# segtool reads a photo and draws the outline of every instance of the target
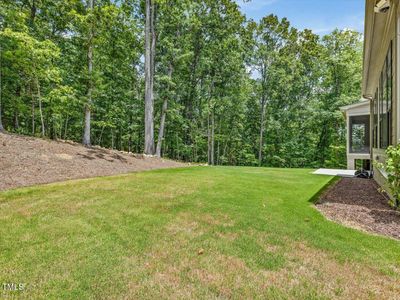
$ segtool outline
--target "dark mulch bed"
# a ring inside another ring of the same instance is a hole
[[[379,186],[373,179],[346,178],[342,178],[333,186],[326,191],[320,198],[317,208],[328,218],[347,226],[395,238],[400,240],[400,212],[392,209],[388,203],[388,198],[378,192]]]

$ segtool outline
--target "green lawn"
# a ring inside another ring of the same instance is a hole
[[[331,177],[311,175],[310,170],[218,167],[194,167],[137,173],[119,176],[74,181],[21,189],[0,193],[0,283],[26,283],[25,291],[19,292],[2,291],[3,296],[19,296],[23,298],[69,299],[102,298],[122,299],[203,298],[345,299],[377,299],[394,298],[400,294],[400,242],[359,232],[328,221],[313,208],[310,199],[330,181]]]

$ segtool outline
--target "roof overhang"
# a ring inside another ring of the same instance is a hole
[[[392,6],[386,13],[375,13],[374,8],[377,0],[366,0],[365,13],[364,44],[363,70],[362,93],[363,97],[368,98],[372,98],[375,92],[376,84],[379,78],[381,69],[386,55],[388,45],[390,40],[389,35],[390,25],[391,21],[395,14],[395,6],[392,0],[391,2]]]
[[[362,106],[369,107],[370,105],[370,101],[366,99],[362,99],[361,101],[353,104],[340,107],[340,109],[342,112],[346,112],[347,111],[355,108],[359,108],[364,107]]]

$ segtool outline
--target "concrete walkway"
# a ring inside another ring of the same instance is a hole
[[[319,169],[315,171],[314,170],[313,174],[321,175],[336,176],[347,177],[351,177],[355,176],[355,174],[356,170],[352,170],[336,169]]]

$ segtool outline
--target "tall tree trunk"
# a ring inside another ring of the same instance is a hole
[[[266,106],[265,99],[264,96],[261,102],[261,107],[260,126],[259,146],[259,166],[261,166],[262,165],[263,153],[264,133],[265,119]]]
[[[155,0],[150,0],[152,1],[151,6],[151,53],[150,57],[151,73],[151,89],[153,93],[153,99],[154,97],[154,82],[155,66],[155,62],[156,42],[157,38],[156,40],[155,22],[156,10],[156,6],[154,3]]]
[[[0,44],[0,132],[4,132],[5,131],[2,123],[2,49]]]
[[[153,87],[154,65],[154,36],[154,5],[152,0],[146,0],[146,13],[145,36],[145,146],[144,153],[148,155],[154,155],[154,102]]]
[[[168,105],[168,96],[164,99],[162,108],[160,125],[156,150],[156,155],[157,157],[161,157],[162,143],[164,138],[165,126],[165,122]],[[173,80],[172,79],[172,75],[173,69],[172,64],[170,64],[168,73],[169,81]],[[168,91],[172,90],[169,87]]]
[[[83,142],[82,140],[83,145],[87,146],[91,146],[91,116],[92,94],[93,84],[92,80],[93,64],[93,24],[90,24],[89,34],[88,41],[88,49],[87,53],[88,63],[88,74],[89,78],[87,96],[87,101],[85,105],[84,127]],[[93,13],[94,4],[94,0],[88,0],[88,10]]]
[[[39,107],[40,118],[41,124],[41,134],[43,138],[45,135],[45,129],[43,113],[42,106],[42,102],[40,88],[39,81],[37,77],[36,78],[36,83],[37,95]]]

